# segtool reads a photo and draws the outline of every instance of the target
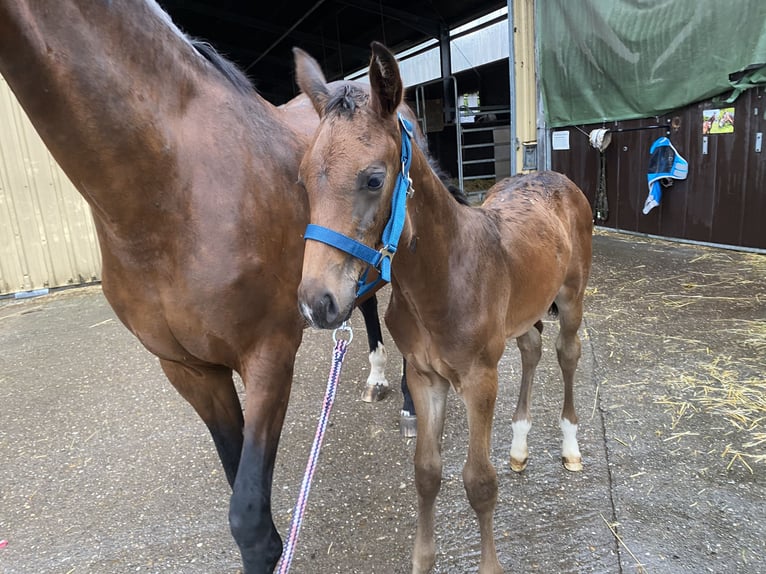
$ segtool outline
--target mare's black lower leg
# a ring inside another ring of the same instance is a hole
[[[401,383],[401,388],[403,396],[403,404],[400,416],[400,434],[404,437],[413,437],[417,436],[417,424],[416,413],[414,405],[407,382],[406,373],[406,359],[403,359],[403,363]]]
[[[229,521],[232,534],[240,549],[245,574],[272,574],[282,552],[282,541],[273,521],[271,504],[272,482],[275,458],[291,388],[295,355],[300,339],[300,330],[292,338],[273,336],[250,354],[241,374],[246,389],[244,443],[238,471],[230,502]]]
[[[385,376],[386,352],[383,344],[382,331],[377,308],[377,299],[374,295],[358,305],[363,316],[368,339],[370,371],[362,397],[365,402],[373,402],[381,400],[387,396],[390,389],[389,384]]]

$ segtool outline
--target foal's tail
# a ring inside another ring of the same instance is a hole
[[[558,308],[555,302],[553,302],[550,307],[548,311],[549,316],[556,318],[559,312]],[[543,324],[542,320],[538,320],[534,326],[542,335],[543,329]]]

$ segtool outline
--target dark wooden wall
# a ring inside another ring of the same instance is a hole
[[[656,118],[564,128],[570,132],[570,150],[552,150],[551,155],[552,169],[566,174],[581,187],[593,205],[597,188],[599,169],[599,152],[590,146],[587,135],[592,129],[604,127],[613,130],[611,143],[605,152],[609,217],[602,225],[622,230],[722,244],[766,249],[766,89],[756,88],[743,93],[734,104],[720,104],[704,101]],[[677,150],[690,163],[687,180],[676,180],[672,187],[663,189],[662,203],[645,216],[641,211],[649,189],[646,177],[649,159],[649,149],[654,140],[666,134]],[[733,134],[709,134],[708,139],[708,154],[703,156],[702,110],[722,107],[735,107],[735,130]],[[757,132],[764,133],[764,144],[761,153],[754,152]],[[660,125],[666,128],[618,132],[627,129]]]

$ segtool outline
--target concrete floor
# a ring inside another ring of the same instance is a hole
[[[494,425],[492,459],[498,470],[500,492],[495,526],[499,557],[507,572],[574,573],[751,573],[766,572],[766,443],[757,443],[764,433],[766,351],[766,257],[599,233],[594,239],[594,269],[588,292],[577,393],[584,472],[574,475],[561,468],[558,421],[561,387],[554,347],[556,324],[548,320],[534,396],[529,468],[520,476],[509,471],[510,425],[520,374],[518,351],[511,343],[500,365],[501,385]],[[118,322],[96,286],[26,300],[0,302],[0,538],[8,541],[0,551],[0,574],[133,572],[236,573],[240,561],[226,524],[229,490],[205,427],[164,378],[155,359]],[[408,573],[416,515],[412,468],[414,441],[398,437],[399,393],[373,406],[358,400],[368,367],[360,314],[353,321],[358,336],[350,348],[310,499],[292,573]],[[332,344],[329,333],[307,331],[297,360],[295,382],[274,477],[274,520],[285,533],[313,435],[329,368]],[[466,443],[464,407],[453,396],[444,441],[444,481],[437,508],[437,573],[477,572],[479,546],[477,526],[462,489],[461,473]],[[388,378],[398,380],[400,362],[393,345],[389,344]]]

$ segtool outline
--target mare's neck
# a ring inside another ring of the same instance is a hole
[[[177,149],[195,138],[181,128],[183,116],[204,98],[226,105],[239,93],[223,81],[174,26],[153,0],[140,1],[114,0],[0,0],[0,73],[6,79],[54,157],[100,216],[111,219],[124,212],[126,195],[143,194],[146,201],[154,201],[174,174],[179,172]],[[211,106],[198,115],[198,120],[216,124]],[[254,111],[253,105],[269,105],[252,95],[248,109],[241,109],[240,116]],[[235,110],[244,106],[228,105]]]

